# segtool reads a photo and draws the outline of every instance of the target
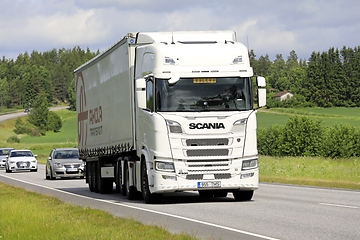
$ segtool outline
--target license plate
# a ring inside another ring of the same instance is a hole
[[[66,172],[77,172],[79,170],[75,168],[71,168],[66,170],[68,171]]]
[[[20,163],[20,167],[27,167],[27,163]]]
[[[219,181],[211,181],[209,182],[198,182],[198,188],[220,188],[221,186],[221,182]]]

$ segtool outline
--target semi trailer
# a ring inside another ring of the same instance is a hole
[[[105,51],[75,70],[77,123],[79,156],[85,163],[86,181],[91,192],[110,193],[115,189],[131,200],[141,196],[146,203],[160,202],[163,194],[186,191],[198,191],[200,197],[224,197],[231,192],[236,200],[250,200],[258,186],[259,178],[257,140],[256,132],[257,126],[256,113],[258,108],[265,106],[266,102],[265,77],[254,76],[247,48],[236,40],[236,33],[232,31],[180,31],[178,32],[147,32],[129,33]]]

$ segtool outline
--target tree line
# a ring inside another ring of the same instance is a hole
[[[269,61],[269,55],[261,56],[257,59],[253,50],[250,51],[250,62],[253,67],[255,75],[264,76],[267,80],[267,88],[268,96],[267,107],[295,107],[299,106],[304,107],[360,107],[360,47],[351,48],[349,47],[344,47],[340,50],[331,47],[327,52],[313,52],[307,61],[298,58],[293,49],[285,62],[281,54],[277,54],[274,61]],[[289,91],[296,96],[284,102],[279,102],[271,97],[278,92],[284,90]]]
[[[5,55],[0,62],[0,107],[5,108],[29,108],[34,102],[36,96],[45,95],[48,103],[67,103],[69,99],[68,89],[74,77],[73,72],[75,69],[98,54],[99,50],[95,53],[90,51],[88,47],[85,51],[79,47],[75,47],[72,49],[55,49],[41,53],[34,50],[31,54],[25,53],[19,54],[16,60],[10,59],[5,59]]]
[[[272,62],[268,54],[262,55],[257,59],[254,50],[249,51],[250,61],[256,75],[266,77],[268,96],[267,107],[295,107],[300,106],[305,107],[309,106],[326,107],[360,107],[360,47],[344,47],[340,50],[331,47],[327,52],[313,52],[308,60],[298,59],[297,55],[294,50],[290,52],[286,60],[278,53]],[[88,49],[84,50],[77,46],[72,49],[55,49],[41,53],[34,50],[31,54],[19,54],[16,60],[7,60],[4,56],[0,63],[0,108],[28,108],[36,96],[43,92],[46,96],[48,103],[70,103],[74,110],[75,97],[74,93],[73,70],[97,55],[99,50],[95,53]],[[296,96],[286,101],[279,102],[272,98],[277,92],[285,90],[289,91]]]

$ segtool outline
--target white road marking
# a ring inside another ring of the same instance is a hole
[[[206,222],[189,218],[175,215],[157,211],[133,206],[125,204],[113,202],[112,200],[106,200],[93,198],[72,193],[60,190],[46,186],[25,181],[0,174],[0,176],[8,178],[17,181],[48,189],[62,193],[86,199],[95,200],[101,202],[103,202],[134,209],[149,212],[180,219],[193,222],[198,223],[205,225],[219,228],[239,233],[248,235],[265,239],[270,240],[278,240],[278,239],[261,235],[249,232],[236,229]]]
[[[331,206],[338,207],[349,208],[356,209],[360,208],[360,207],[353,206],[341,205],[336,204],[324,203],[318,203],[321,205]]]

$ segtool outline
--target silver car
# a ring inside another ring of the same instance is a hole
[[[54,180],[58,177],[63,178],[73,178],[77,177],[84,178],[84,165],[83,161],[79,159],[78,148],[54,148],[47,159],[46,166],[46,171],[45,175],[46,179]]]
[[[0,168],[5,168],[6,164],[6,158],[8,155],[9,151],[14,150],[14,148],[0,148]]]
[[[33,155],[33,153],[29,150],[11,150],[6,158],[6,164],[5,168],[8,173],[13,171],[24,170],[29,170],[32,172],[37,172],[38,168],[37,159],[36,160],[37,155]]]

